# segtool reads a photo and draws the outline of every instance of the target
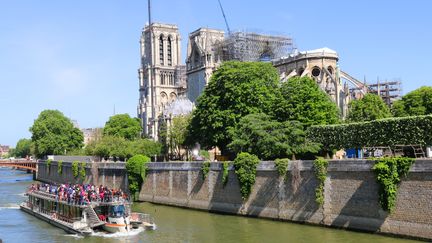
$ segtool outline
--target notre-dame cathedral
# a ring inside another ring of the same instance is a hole
[[[141,65],[138,70],[139,78],[139,102],[137,111],[143,128],[143,135],[158,140],[158,132],[161,121],[169,121],[174,116],[189,113],[198,97],[202,93],[215,69],[224,61],[228,60],[251,61],[267,61],[272,63],[280,73],[281,82],[293,76],[308,76],[314,79],[317,83],[332,99],[340,109],[343,117],[346,113],[347,107],[350,97],[347,84],[342,84],[341,79],[345,73],[338,69],[338,56],[335,51],[325,48],[303,52],[299,52],[290,48],[292,44],[290,37],[263,35],[254,33],[236,32],[226,36],[224,31],[206,28],[200,28],[189,34],[186,61],[185,65],[181,63],[181,37],[177,26],[172,24],[152,23],[143,29],[140,40]]]

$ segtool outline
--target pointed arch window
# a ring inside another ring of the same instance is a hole
[[[159,47],[160,61],[160,65],[164,65],[164,47],[163,49],[164,44],[163,35],[160,35],[159,42]]]
[[[170,36],[168,37],[167,48],[167,61],[169,66],[172,66],[172,40]]]

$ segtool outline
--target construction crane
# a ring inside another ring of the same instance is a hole
[[[231,31],[227,20],[226,16],[224,12],[224,9],[223,8],[220,0],[218,0],[221,11],[223,15],[224,19],[227,29],[229,35],[231,35]]]

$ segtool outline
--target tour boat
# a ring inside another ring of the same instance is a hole
[[[69,233],[85,235],[89,235],[96,231],[103,231],[111,233],[122,232],[128,232],[139,227],[144,227],[148,229],[155,229],[155,225],[150,215],[141,213],[133,213],[130,209],[131,204],[126,200],[113,200],[109,202],[98,201],[94,202],[88,202],[84,205],[72,203],[64,200],[59,200],[57,196],[42,190],[29,190],[26,194],[29,198],[20,205],[20,209],[62,229]]]

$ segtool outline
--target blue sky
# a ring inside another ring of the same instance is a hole
[[[91,0],[60,1],[56,0],[0,0],[0,79],[1,95],[0,144],[13,145],[21,138],[30,138],[29,128],[43,109],[57,109],[78,122],[81,127],[101,127],[113,113],[127,113],[135,117],[138,98],[137,69],[139,65],[139,41],[140,31],[147,21],[147,1]],[[404,94],[423,85],[431,85],[432,58],[432,0],[387,0],[375,1],[369,0],[357,1],[335,0],[322,1],[242,0],[232,1],[222,0],[231,29],[238,30],[243,29],[290,35],[294,40],[299,50],[304,50],[328,47],[339,52],[341,69],[361,80],[376,81],[377,77],[383,80],[401,79]],[[174,23],[179,26],[182,37],[182,59],[185,60],[187,34],[200,27],[225,29],[225,25],[217,0],[185,0],[181,1],[153,0],[153,20],[159,22]]]

